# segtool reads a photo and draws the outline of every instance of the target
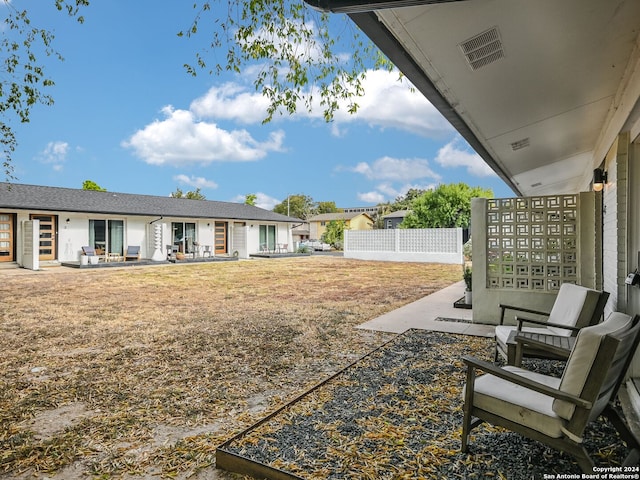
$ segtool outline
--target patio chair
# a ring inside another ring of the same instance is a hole
[[[89,258],[90,262],[91,263],[95,264],[96,263],[101,259],[105,260],[105,256],[97,253],[95,248],[92,246],[82,246],[81,248],[84,255]]]
[[[140,260],[140,246],[128,246],[124,256],[124,260],[125,262],[130,259],[137,260],[135,261]]]
[[[625,461],[625,465],[634,463],[640,444],[613,405],[619,388],[640,340],[640,316],[631,317],[622,313],[614,312],[602,323],[581,329],[561,378],[552,377],[513,366],[498,367],[493,364],[470,357],[462,357],[468,368],[464,396],[464,414],[462,434],[462,451],[467,453],[470,431],[484,422],[503,427],[573,456],[584,473],[591,473],[594,465],[582,442],[585,428],[601,414],[609,418],[631,452]],[[476,370],[485,371],[484,375],[476,376]]]
[[[501,312],[500,324],[495,329],[496,342],[495,361],[501,354],[510,364],[514,363],[516,341],[514,337],[519,332],[528,332],[554,336],[575,336],[581,328],[598,323],[608,299],[609,293],[590,289],[579,285],[564,283],[559,290],[550,313],[511,305],[500,304]],[[546,321],[516,316],[517,325],[504,325],[505,315],[506,310],[547,317]],[[523,350],[522,355],[526,357],[557,358],[567,359],[568,351],[564,357],[555,354],[548,350],[540,350],[530,347]],[[523,326],[524,322],[535,326]]]

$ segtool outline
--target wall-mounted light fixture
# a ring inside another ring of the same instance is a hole
[[[603,190],[604,186],[607,182],[607,173],[602,169],[598,168],[593,171],[593,182],[592,187],[594,191],[598,192]]]
[[[67,218],[66,221],[67,225],[70,221],[70,218]]]

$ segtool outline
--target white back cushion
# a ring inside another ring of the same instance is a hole
[[[631,327],[631,316],[618,312],[612,312],[604,322],[579,330],[575,345],[566,364],[560,383],[559,390],[575,395],[580,396],[591,371],[602,340],[606,335],[623,331]],[[568,402],[555,400],[553,406],[554,412],[568,421],[573,414],[575,406]]]
[[[589,325],[599,298],[601,292],[577,285],[564,282],[561,286],[548,319],[550,323],[582,328]],[[556,334],[561,335],[567,335],[569,331],[559,328],[547,327]]]

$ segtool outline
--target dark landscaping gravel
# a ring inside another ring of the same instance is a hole
[[[570,457],[513,433],[484,424],[473,431],[469,454],[460,453],[462,410],[461,392],[465,379],[465,367],[460,360],[464,354],[489,360],[493,359],[493,339],[414,330],[409,330],[280,412],[270,420],[248,431],[244,436],[221,448],[257,463],[266,464],[308,479],[375,479],[432,478],[436,479],[469,478],[543,479],[544,474],[579,474],[580,470]],[[611,426],[602,420],[585,437],[586,447],[600,466],[618,465],[627,452]],[[523,366],[547,373],[561,375],[562,362],[525,361]]]

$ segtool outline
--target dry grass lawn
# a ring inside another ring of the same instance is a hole
[[[269,412],[391,337],[352,328],[357,325],[460,280],[460,267],[447,265],[354,261],[336,257],[313,257],[99,270],[71,270],[60,267],[42,272],[0,270],[3,286],[0,298],[0,478],[28,478],[46,472],[50,478],[232,478],[212,468],[216,446]]]

